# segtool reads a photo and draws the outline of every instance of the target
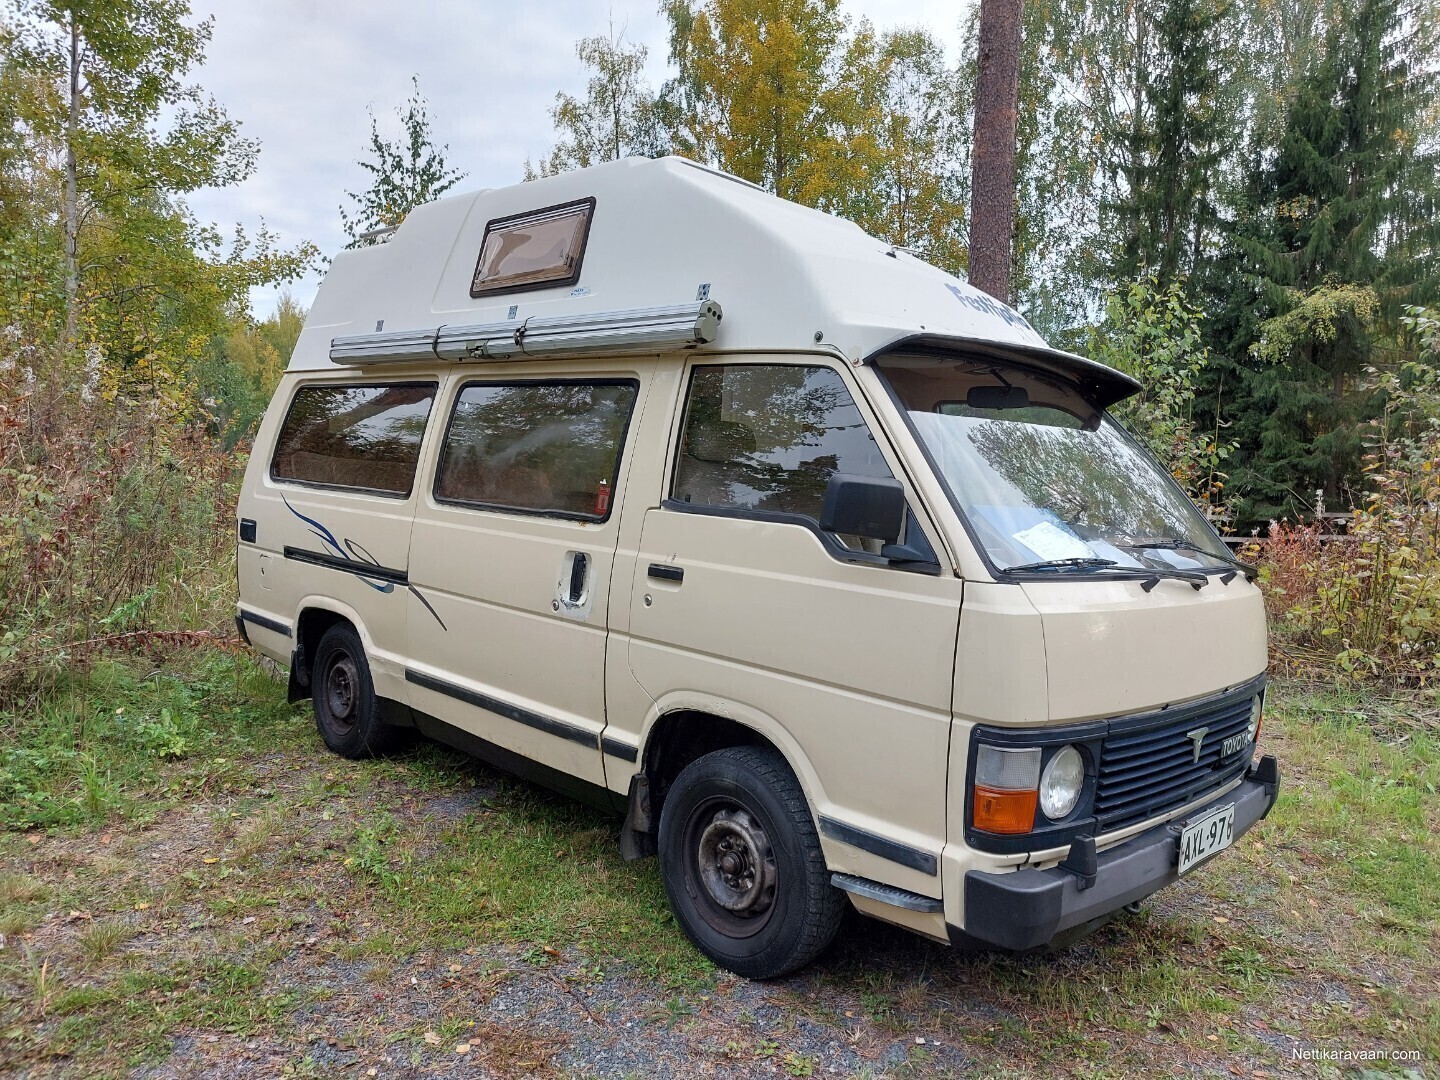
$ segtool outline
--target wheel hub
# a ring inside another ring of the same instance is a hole
[[[353,724],[357,693],[358,675],[353,661],[348,657],[341,657],[332,664],[327,675],[325,691],[330,717],[336,727],[349,729]]]
[[[742,917],[752,918],[766,913],[774,902],[776,869],[770,842],[762,826],[750,813],[742,808],[718,810],[700,834],[697,855],[700,881],[709,898],[720,907]]]

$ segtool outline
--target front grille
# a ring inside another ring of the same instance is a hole
[[[1242,774],[1251,758],[1251,744],[1221,760],[1222,745],[1227,738],[1247,731],[1254,690],[1241,696],[1230,696],[1199,708],[1185,708],[1180,716],[1162,714],[1134,722],[1113,722],[1101,749],[1094,809],[1099,832],[1111,831],[1176,809]],[[1189,734],[1205,728],[1196,760],[1195,741]]]

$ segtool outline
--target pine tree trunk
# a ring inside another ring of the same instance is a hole
[[[1016,200],[1015,169],[1022,0],[981,0],[980,9],[972,184],[969,281],[1001,302],[1010,303],[1011,249]]]
[[[80,32],[78,22],[72,14],[70,33],[68,117],[65,134],[66,151],[65,156],[64,233],[66,274],[65,283],[65,323],[61,357],[68,356],[75,343],[78,318],[77,310],[79,277],[78,254],[78,230],[79,226],[76,142],[79,124],[80,50],[79,46]]]

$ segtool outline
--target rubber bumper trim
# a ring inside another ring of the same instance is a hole
[[[1099,855],[1095,885],[1083,890],[1078,876],[1059,866],[1044,870],[1027,868],[1007,873],[968,871],[964,878],[965,927],[951,929],[953,937],[974,939],[1019,952],[1044,946],[1062,932],[1096,920],[1177,880],[1177,823],[1170,822],[1155,827]],[[1268,755],[1250,769],[1239,786],[1186,816],[1197,819],[1213,808],[1234,802],[1236,838],[1268,814],[1278,795],[1279,779],[1277,761]]]

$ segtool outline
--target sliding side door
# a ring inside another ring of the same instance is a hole
[[[496,746],[592,784],[604,784],[600,742],[605,716],[604,669],[611,580],[627,464],[627,436],[639,409],[643,383],[641,370],[621,367],[601,375],[545,379],[476,377],[461,384],[454,393],[433,484],[419,499],[411,544],[409,604],[411,701],[414,706]]]

